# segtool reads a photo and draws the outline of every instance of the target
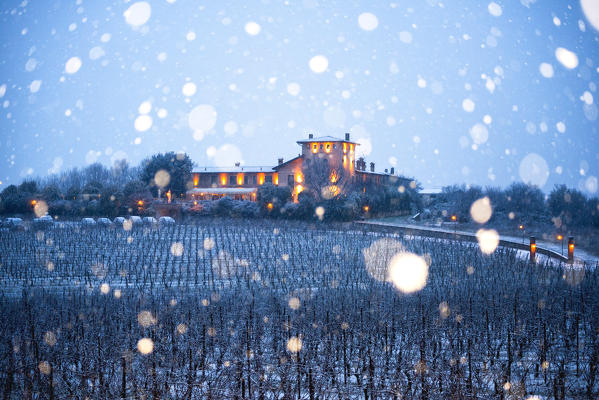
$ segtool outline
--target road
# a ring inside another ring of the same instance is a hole
[[[458,237],[466,237],[471,238],[475,237],[475,232],[449,229],[442,227],[435,227],[412,224],[408,224],[396,222],[391,222],[376,220],[369,220],[365,221],[360,221],[357,223],[378,226],[396,227],[402,229],[410,229],[422,231],[427,231],[433,233],[439,233],[451,235],[457,234]],[[593,255],[578,248],[575,248],[574,256],[577,264],[584,264],[595,267],[599,264],[599,257]],[[537,249],[546,249],[561,254],[561,245],[554,243],[536,239]],[[501,245],[505,245],[511,247],[510,244],[513,244],[514,246],[522,244],[522,238],[518,237],[500,234]],[[567,253],[567,242],[563,250]]]

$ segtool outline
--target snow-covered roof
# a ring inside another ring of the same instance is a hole
[[[269,172],[273,172],[273,166],[239,166],[221,167],[217,167],[203,166],[195,169],[192,173],[252,173]]]
[[[352,143],[358,145],[360,144],[349,140],[347,140],[330,136],[322,136],[320,137],[315,137],[297,141],[298,144],[304,143],[319,142],[343,142]]]
[[[429,195],[433,195],[442,193],[442,189],[440,188],[424,188],[419,192],[420,194]]]
[[[214,188],[196,188],[192,189],[187,192],[189,194],[249,194],[257,192],[257,188]]]

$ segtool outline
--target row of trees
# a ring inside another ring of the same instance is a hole
[[[53,215],[69,216],[92,215],[113,216],[138,210],[138,201],[149,205],[160,187],[165,192],[170,190],[176,197],[183,194],[191,183],[192,162],[188,155],[170,152],[155,155],[143,161],[139,166],[130,167],[125,160],[117,161],[110,169],[99,163],[94,163],[83,169],[74,168],[64,172],[33,180],[26,180],[19,185],[10,185],[0,193],[0,214],[26,214],[33,210],[32,200],[43,200],[49,205],[48,212]],[[162,181],[157,184],[155,178],[158,171],[164,171]]]
[[[589,198],[583,193],[577,189],[569,188],[565,185],[556,185],[547,197],[538,187],[520,183],[513,183],[505,189],[494,187],[483,188],[479,186],[472,186],[468,187],[455,185],[443,188],[441,200],[449,204],[450,212],[457,215],[462,220],[466,221],[470,219],[470,207],[473,202],[482,197],[487,196],[490,200],[493,210],[492,220],[511,219],[518,222],[529,223],[534,221],[539,222],[553,223],[557,228],[580,227],[599,227],[599,198]]]

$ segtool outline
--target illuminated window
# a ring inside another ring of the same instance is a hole
[[[313,145],[312,143],[312,152],[315,153],[318,151],[318,146],[315,142]]]

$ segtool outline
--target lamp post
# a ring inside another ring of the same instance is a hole
[[[533,236],[531,236],[530,239],[530,262],[533,263],[535,262],[536,258],[536,238]]]
[[[451,216],[451,219],[454,223],[454,236],[457,236],[457,217],[455,214]]]
[[[558,239],[561,243],[561,254],[563,257],[563,235],[559,234],[557,236],[557,241]]]
[[[525,230],[524,225],[520,224],[519,226],[520,232],[521,230],[522,239],[522,243],[524,243],[524,236]]]
[[[569,237],[568,242],[568,263],[572,264],[574,261],[574,254],[573,256],[574,250],[574,239],[573,237]]]

